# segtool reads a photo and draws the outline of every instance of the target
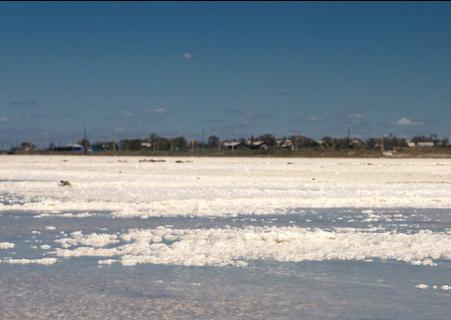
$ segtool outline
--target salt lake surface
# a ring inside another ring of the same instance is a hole
[[[5,319],[89,318],[94,319],[148,319],[152,318],[241,319],[449,319],[451,298],[451,159],[290,159],[254,158],[158,158],[158,162],[148,157],[0,156],[0,312]],[[72,186],[58,186],[59,180],[69,180]]]

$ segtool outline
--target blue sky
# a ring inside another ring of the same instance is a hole
[[[280,135],[302,133],[318,138],[325,135],[344,136],[350,126],[352,135],[364,137],[393,133],[402,136],[436,133],[441,136],[451,136],[451,3],[142,3],[3,3],[0,8],[0,142],[5,145],[14,144],[30,137],[39,144],[72,142],[81,137],[85,125],[92,140],[128,137],[144,137],[153,132],[169,135],[183,134],[190,137],[214,134],[227,138],[270,132]]]

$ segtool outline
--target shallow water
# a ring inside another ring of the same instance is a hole
[[[241,318],[326,319],[448,319],[450,295],[441,291],[415,289],[414,285],[419,281],[442,283],[449,279],[449,268],[440,267],[432,272],[426,267],[408,266],[397,263],[325,262],[306,262],[295,264],[256,263],[246,268],[217,267],[184,267],[149,265],[134,267],[110,266],[100,268],[87,259],[53,266],[0,266],[1,273],[0,304],[4,318],[98,318],[129,318],[138,319],[161,318],[189,318],[212,319]]]
[[[327,259],[320,261],[305,261],[296,262],[245,258],[247,266],[219,265],[184,266],[173,263],[163,264],[139,264],[129,267],[118,263],[99,266],[98,261],[106,257],[104,256],[58,257],[57,263],[49,265],[0,263],[0,309],[4,319],[56,319],[60,318],[121,319],[171,319],[175,318],[218,319],[300,319],[449,319],[451,291],[440,289],[445,285],[451,285],[451,260],[442,258],[434,259],[435,266],[417,265],[395,260],[367,259],[368,261]],[[295,213],[284,215],[221,217],[182,217],[117,219],[103,212],[86,218],[42,217],[23,212],[3,213],[0,217],[0,242],[14,243],[14,248],[0,250],[0,259],[36,259],[55,256],[53,249],[59,247],[58,239],[70,239],[71,232],[80,231],[84,234],[124,235],[131,229],[154,230],[160,226],[166,226],[167,230],[185,230],[236,229],[239,237],[241,229],[249,226],[282,228],[289,227],[328,230],[347,228],[370,230],[387,233],[416,234],[422,230],[429,230],[434,234],[443,232],[446,238],[451,226],[450,210],[381,209],[369,210],[343,209],[298,209]],[[429,285],[425,290],[417,288],[418,283]],[[107,249],[118,245],[112,242],[106,244]],[[49,245],[52,249],[41,249],[40,245]]]

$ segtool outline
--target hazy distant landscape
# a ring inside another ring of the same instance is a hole
[[[320,141],[303,135],[279,138],[271,134],[254,137],[222,141],[218,136],[211,136],[205,141],[192,140],[188,142],[187,138],[180,136],[172,138],[162,137],[155,133],[148,138],[142,139],[125,139],[118,141],[90,142],[86,137],[77,143],[61,146],[50,145],[46,148],[39,148],[30,141],[2,152],[9,154],[35,154],[58,155],[117,155],[128,156],[132,155],[161,156],[193,156],[234,157],[252,156],[295,157],[421,157],[425,158],[429,157],[438,158],[451,156],[451,145],[448,138],[439,138],[435,136],[416,136],[410,139],[389,136],[378,138],[361,139],[348,137],[344,138],[323,137]]]

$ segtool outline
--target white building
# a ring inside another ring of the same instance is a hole
[[[435,146],[434,142],[418,142],[417,145],[417,147],[424,148],[428,148],[433,147]]]

